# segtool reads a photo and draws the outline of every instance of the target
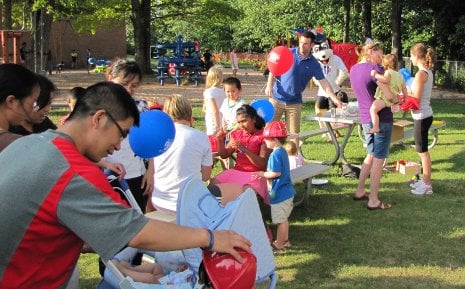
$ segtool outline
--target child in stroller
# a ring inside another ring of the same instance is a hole
[[[273,255],[264,227],[255,193],[250,189],[245,191],[240,197],[224,206],[219,203],[214,195],[212,195],[202,181],[192,179],[180,188],[177,210],[177,223],[183,225],[213,229],[231,229],[247,237],[252,243],[252,250],[257,258],[257,271],[255,280],[259,283],[267,281],[270,289],[275,288],[277,280]],[[156,261],[171,278],[177,273],[176,268],[183,263],[188,263],[189,269],[179,273],[193,271],[193,280],[187,278],[180,280],[185,282],[177,285],[149,284],[134,281],[121,274],[116,266],[109,265],[113,262],[108,263],[104,278],[101,284],[112,284],[106,287],[101,286],[97,289],[118,288],[171,288],[184,289],[201,288],[197,283],[199,266],[202,260],[202,251],[198,248],[179,251],[165,252],[150,252]],[[125,257],[121,258],[120,254],[134,255],[138,250],[128,247],[115,257],[121,260],[131,260]],[[121,282],[131,282],[130,287],[123,287]]]

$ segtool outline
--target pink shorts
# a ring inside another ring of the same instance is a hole
[[[248,186],[252,187],[258,195],[259,194],[263,198],[266,204],[269,204],[269,199],[266,178],[257,178],[252,175],[256,172],[249,172],[241,171],[234,169],[226,170],[214,177],[219,183],[232,183],[237,184],[243,187]]]

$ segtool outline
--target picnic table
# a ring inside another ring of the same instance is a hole
[[[332,165],[336,163],[340,160],[343,164],[349,164],[345,156],[345,149],[351,135],[356,126],[358,126],[358,135],[365,145],[365,140],[359,117],[358,115],[336,114],[336,116],[332,117],[329,112],[325,112],[322,116],[306,116],[305,119],[311,121],[315,121],[324,122],[326,125],[326,130],[330,137],[335,149],[335,154],[332,160],[325,163]],[[391,138],[391,145],[395,144],[402,143],[407,139],[412,138],[414,133],[413,122],[403,119],[395,119],[393,123],[393,130]],[[442,120],[435,120],[429,130],[432,135],[432,140],[428,147],[431,149],[438,143],[438,130],[446,126],[446,122]],[[334,129],[345,129],[344,137],[340,143],[333,130]],[[305,134],[305,132],[300,134]]]
[[[335,154],[332,160],[325,163],[331,165],[335,164],[339,159],[345,164],[349,164],[344,154],[345,148],[352,133],[354,129],[360,122],[358,116],[342,115],[337,115],[331,118],[330,112],[326,112],[321,116],[306,116],[305,119],[311,121],[324,122],[326,125],[325,131],[330,135],[331,141],[334,146],[335,150]],[[336,124],[338,130],[345,129],[344,138],[340,144],[335,134],[333,130],[332,124]]]

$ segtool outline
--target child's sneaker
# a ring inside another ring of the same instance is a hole
[[[410,184],[410,187],[414,189],[415,189],[419,186],[421,186],[425,185],[423,179],[422,179],[418,181]]]
[[[417,186],[412,190],[411,191],[412,194],[417,195],[429,195],[433,194],[432,186],[430,185],[426,185],[422,180],[421,182],[419,181]]]

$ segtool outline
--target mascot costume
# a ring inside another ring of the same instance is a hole
[[[341,86],[343,82],[348,76],[348,70],[341,58],[333,53],[329,42],[326,38],[324,34],[317,34],[315,41],[316,42],[313,48],[313,55],[319,62],[322,70],[326,78],[330,84],[335,94],[344,102],[348,102],[347,94],[341,91]],[[319,115],[331,108],[336,107],[332,101],[327,95],[325,91],[316,79],[312,79],[318,86],[317,99],[315,107],[317,115]]]
[[[340,89],[343,82],[348,76],[348,70],[342,59],[338,56],[334,54],[331,48],[330,43],[322,33],[317,33],[315,40],[315,44],[313,48],[313,55],[319,62],[322,70],[325,76],[332,88],[334,92],[343,103],[348,103],[348,95]],[[316,79],[312,79],[318,86],[317,99],[315,105],[315,112],[317,116],[320,116],[330,108],[336,108],[334,102],[330,99],[325,91]],[[320,123],[321,128],[325,127],[325,123]]]

